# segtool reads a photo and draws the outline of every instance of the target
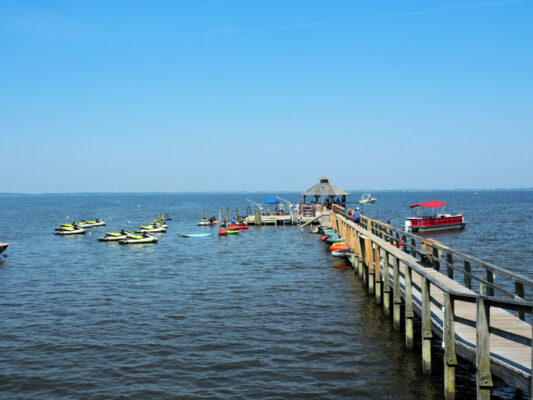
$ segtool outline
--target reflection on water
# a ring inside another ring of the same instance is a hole
[[[229,237],[181,238],[179,233],[210,232],[217,228],[195,226],[203,204],[208,215],[218,214],[219,207],[243,208],[245,197],[259,201],[272,195],[105,195],[0,197],[0,241],[10,241],[9,258],[0,263],[0,398],[262,398],[305,398],[442,399],[442,349],[434,342],[434,373],[427,377],[421,375],[419,342],[413,353],[405,352],[402,335],[393,331],[389,320],[365,292],[360,281],[342,260],[332,258],[317,235],[301,234],[296,227],[261,227]],[[442,237],[443,241],[480,256],[489,235],[514,238],[531,232],[531,224],[518,213],[531,209],[531,195],[518,192],[504,195],[514,226],[486,219],[502,204],[498,194],[481,193],[474,198],[444,192],[438,199],[453,202],[466,213],[469,224],[466,231]],[[138,227],[164,211],[174,217],[157,245],[129,246],[96,241],[107,231]],[[512,244],[499,239],[482,258],[492,258],[502,265],[503,258],[524,274],[531,255],[528,243]],[[384,193],[368,213],[379,218],[389,218],[398,226],[414,193]],[[87,235],[60,237],[53,234],[53,228],[61,222],[102,217],[109,225],[88,231]],[[475,397],[472,366],[458,368],[458,399]],[[498,387],[495,398],[526,398],[522,393],[505,386]],[[526,254],[512,251],[522,246]],[[421,332],[415,332],[417,342]]]

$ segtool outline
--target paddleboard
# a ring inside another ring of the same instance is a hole
[[[204,237],[211,236],[214,234],[210,233],[194,233],[192,234],[181,234],[182,237]]]

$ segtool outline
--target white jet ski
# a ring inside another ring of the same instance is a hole
[[[127,239],[128,235],[131,233],[127,230],[122,229],[121,232],[116,233],[114,232],[106,232],[106,236],[98,238],[99,241],[117,241]]]
[[[105,222],[97,218],[96,220],[90,220],[88,221],[82,220],[78,225],[83,228],[87,228],[101,226],[105,226],[106,224]]]
[[[140,244],[153,243],[157,243],[158,240],[159,239],[145,232],[141,235],[134,235],[128,234],[126,239],[123,239],[118,242],[121,244]]]
[[[140,229],[136,230],[135,233],[151,233],[166,232],[168,228],[156,225],[148,225],[146,226],[140,226]]]
[[[84,234],[85,230],[81,228],[76,224],[75,223],[73,227],[64,227],[59,230],[55,230],[54,234],[59,235],[65,235]]]

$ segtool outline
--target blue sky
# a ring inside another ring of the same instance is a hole
[[[200,191],[239,190],[302,190],[314,184],[324,174],[340,186],[351,189],[396,189],[533,187],[533,6],[531,1],[243,1],[189,1],[0,1],[0,192]]]

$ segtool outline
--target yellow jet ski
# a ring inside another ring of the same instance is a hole
[[[147,233],[151,233],[166,232],[167,228],[163,226],[161,226],[157,224],[152,224],[150,225],[140,226],[140,229],[136,230],[135,233],[142,233],[146,232]]]
[[[126,239],[123,239],[118,242],[121,244],[138,244],[157,243],[158,239],[158,238],[155,237],[146,232],[145,232],[141,235],[136,235],[128,234]]]
[[[104,226],[107,224],[106,223],[98,218],[94,219],[96,220],[87,220],[89,221],[82,220],[78,225],[83,228],[87,228],[100,226]]]
[[[65,235],[84,234],[85,230],[80,227],[76,224],[75,224],[71,227],[63,227],[59,230],[56,230],[54,233],[57,235]]]
[[[106,236],[98,238],[99,241],[119,241],[127,238],[131,231],[122,229],[121,232],[116,233],[112,232],[106,232]]]

